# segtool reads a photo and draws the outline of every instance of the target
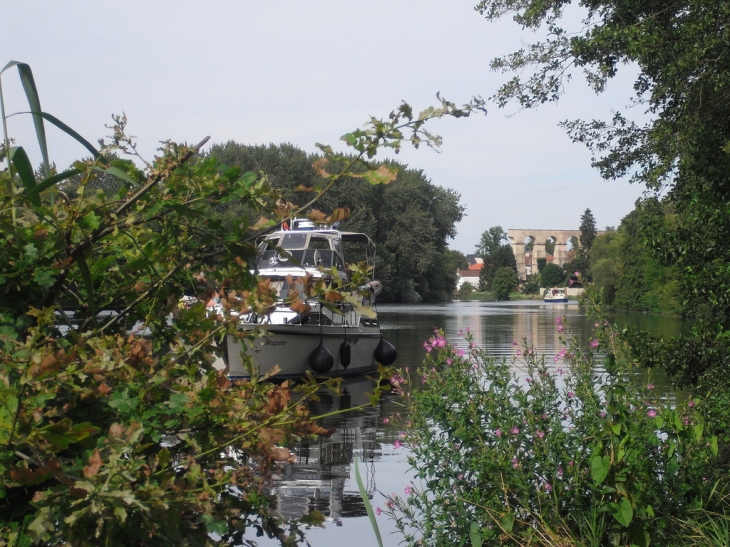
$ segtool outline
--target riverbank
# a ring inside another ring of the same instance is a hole
[[[474,292],[465,297],[459,296],[454,298],[454,302],[465,301],[487,301],[485,302],[497,301],[492,292]],[[536,294],[530,294],[530,295],[518,292],[512,292],[509,297],[509,301],[529,301],[533,300],[538,301],[543,301],[543,296]],[[578,297],[574,296],[570,296],[567,298],[571,301],[577,301]]]

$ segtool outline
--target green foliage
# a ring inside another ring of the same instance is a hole
[[[450,299],[456,285],[456,272],[464,263],[463,254],[447,249],[447,240],[456,236],[455,225],[463,216],[464,209],[456,192],[432,184],[422,171],[408,168],[396,162],[379,163],[371,162],[370,168],[386,167],[399,170],[391,184],[374,186],[365,184],[358,177],[344,176],[320,198],[317,205],[325,210],[348,209],[351,215],[341,222],[341,230],[367,232],[378,245],[379,255],[376,262],[376,274],[385,286],[379,298],[383,302],[445,301]],[[230,142],[212,147],[211,154],[225,164],[256,172],[265,170],[269,184],[281,192],[285,201],[300,206],[307,203],[315,191],[322,188],[323,179],[310,165],[325,160],[321,155],[309,155],[291,145],[247,146]],[[243,216],[253,220],[255,215],[243,209],[240,203],[216,204],[216,212],[221,215],[225,224],[230,226]],[[331,158],[327,162],[327,168],[343,169],[352,158]]]
[[[470,282],[466,281],[467,282],[462,283],[459,289],[456,293],[457,298],[461,299],[465,299],[474,294],[475,288]]]
[[[482,258],[491,255],[497,251],[503,244],[502,242],[507,240],[507,234],[501,226],[495,226],[482,233],[479,244],[476,247],[476,255]]]
[[[257,228],[275,226],[277,218],[304,213],[313,201],[296,210],[257,173],[222,167],[213,159],[194,157],[207,140],[192,148],[166,141],[158,158],[141,170],[128,160],[109,161],[105,154],[121,151],[137,155],[134,142],[125,135],[126,117],[115,116],[112,141],[99,152],[65,124],[41,111],[28,65],[18,64],[41,142],[43,121],[51,122],[88,149],[93,157],[62,173],[35,175],[22,148],[13,148],[8,169],[0,173],[0,237],[4,257],[0,269],[0,543],[15,545],[246,545],[248,531],[294,545],[303,538],[298,526],[275,518],[264,490],[280,463],[292,459],[287,443],[328,433],[311,418],[306,406],[320,386],[311,378],[296,388],[262,381],[251,367],[251,379],[232,384],[225,372],[212,366],[225,335],[237,333],[238,314],[265,310],[272,305],[271,289],[250,274],[256,255],[248,216],[226,225],[207,205],[234,202],[257,216]],[[351,170],[371,184],[387,183],[396,177],[396,168],[365,163],[382,146],[398,149],[407,132],[413,144],[438,145],[440,139],[424,130],[425,121],[447,115],[461,118],[482,105],[477,100],[461,109],[446,101],[415,116],[405,103],[385,121],[373,118],[368,127],[342,137],[357,153],[331,174],[323,169],[335,153],[322,145],[325,157],[314,167],[330,188]],[[226,311],[212,318],[204,303],[216,290]],[[92,187],[101,175],[118,178],[115,191]],[[72,195],[57,192],[56,185],[75,176]],[[320,285],[315,296],[325,298],[334,288]],[[182,296],[195,296],[192,306],[180,306]],[[308,524],[320,521],[317,513],[304,518]]]
[[[496,273],[492,282],[492,291],[496,300],[508,300],[510,293],[516,289],[518,284],[518,279],[516,271],[509,267],[501,267]]]
[[[547,264],[547,259],[544,257],[542,257],[537,259],[538,274],[539,273],[541,274]]]
[[[581,249],[585,252],[590,250],[597,235],[595,219],[590,209],[586,209],[584,213],[581,217],[581,221],[579,229],[581,233],[580,238],[580,243]]]
[[[534,295],[539,294],[540,290],[541,279],[539,274],[533,274],[528,276],[521,286],[521,292],[526,295]]]
[[[468,334],[461,349],[445,340],[441,331],[427,342],[428,355],[421,369],[396,381],[405,395],[408,421],[402,424],[418,481],[404,496],[391,496],[387,506],[407,545],[456,545],[478,534],[480,545],[673,545],[682,543],[686,527],[679,524],[693,519],[698,510],[727,514],[728,501],[723,495],[729,485],[727,473],[718,465],[718,444],[693,402],[667,404],[650,385],[640,384],[629,360],[616,351],[615,327],[599,316],[595,320],[599,325],[591,351],[584,352],[561,320],[557,325],[567,347],[556,356],[556,365],[547,366],[525,339],[513,360],[497,361],[478,348]],[[600,358],[605,371],[596,375],[596,360]]]
[[[543,269],[540,274],[542,287],[548,288],[562,285],[565,278],[564,270],[559,266],[550,262]]]

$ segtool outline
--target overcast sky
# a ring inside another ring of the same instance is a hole
[[[138,137],[141,154],[152,158],[160,141],[168,139],[196,143],[209,134],[212,142],[236,141],[247,144],[292,143],[310,152],[318,141],[347,151],[339,136],[363,125],[371,116],[384,117],[405,99],[418,111],[436,103],[436,91],[455,103],[467,102],[473,94],[488,98],[508,76],[489,71],[489,59],[515,50],[535,37],[512,22],[489,23],[472,9],[477,0],[353,0],[209,1],[42,1],[26,2],[3,0],[0,22],[0,67],[12,59],[32,65],[43,107],[93,142],[106,135],[111,113],[127,113],[130,133]],[[398,160],[424,171],[433,183],[459,192],[468,213],[450,247],[472,253],[481,233],[490,227],[546,229],[577,229],[582,211],[591,208],[599,228],[619,224],[643,190],[624,181],[603,181],[590,165],[590,152],[571,141],[556,124],[563,119],[611,117],[612,109],[625,107],[631,94],[631,72],[611,83],[607,94],[596,97],[576,78],[559,105],[546,105],[534,111],[499,110],[491,104],[488,116],[434,122],[429,129],[445,138],[441,151],[404,149]],[[81,146],[50,127],[49,145],[51,158],[61,169],[85,153]],[[15,69],[2,75],[7,114],[27,109]],[[26,115],[10,119],[10,131],[19,144],[32,148],[31,122]]]

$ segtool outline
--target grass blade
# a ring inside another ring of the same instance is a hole
[[[26,196],[35,207],[40,207],[41,203],[37,193],[33,196],[29,195],[37,186],[34,171],[27,155],[22,147],[10,147],[9,156],[26,191]]]
[[[33,116],[33,120],[38,141],[43,160],[43,165],[44,173],[46,177],[50,176],[50,165],[45,130],[43,120],[39,115],[42,111],[38,94],[31,68],[27,63],[17,63],[17,65],[22,85],[26,95]]]
[[[139,182],[120,169],[116,167],[112,166],[108,166],[103,168],[97,167],[93,167],[93,170],[109,174],[122,180],[128,183],[133,187],[139,187]]]
[[[40,182],[31,190],[26,193],[26,197],[30,200],[41,193],[43,191],[62,181],[84,172],[79,169],[71,169],[47,178]]]
[[[359,471],[358,459],[356,456],[353,463],[355,472],[355,476],[359,491],[364,504],[379,547],[383,547],[382,539],[376,519],[372,506],[369,499]]]

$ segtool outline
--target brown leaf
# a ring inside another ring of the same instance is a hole
[[[332,224],[338,221],[342,221],[347,219],[351,217],[351,212],[349,207],[342,208],[335,208],[332,212],[327,220],[327,223]]]
[[[309,313],[311,310],[311,306],[306,302],[298,300],[291,304],[290,309],[298,313],[305,314]]]
[[[83,469],[83,473],[86,478],[90,478],[94,476],[98,473],[100,469],[102,464],[102,460],[99,452],[97,448],[89,458],[89,466],[85,466]]]
[[[325,178],[329,178],[331,175],[325,170],[325,166],[330,162],[327,158],[321,158],[311,165],[318,174]]]

